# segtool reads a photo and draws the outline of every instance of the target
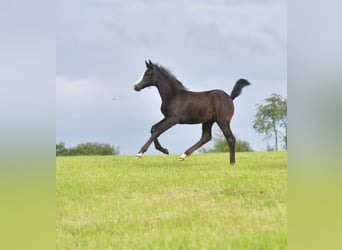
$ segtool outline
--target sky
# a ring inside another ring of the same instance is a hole
[[[148,88],[139,92],[133,91],[133,84],[139,78],[146,68],[144,61],[150,60],[166,67],[191,91],[201,91],[220,88],[229,94],[238,78],[247,78],[252,85],[243,89],[242,95],[234,100],[235,111],[231,124],[232,131],[237,138],[248,141],[255,151],[265,150],[268,142],[272,147],[273,141],[265,141],[263,135],[256,133],[252,126],[257,104],[262,104],[273,92],[287,98],[287,24],[286,1],[253,0],[220,0],[156,1],[86,0],[72,1],[62,0],[56,2],[57,8],[56,39],[56,143],[63,141],[68,148],[83,142],[101,142],[120,147],[120,154],[136,154],[149,137],[151,126],[163,118],[160,110],[161,100],[156,88]],[[201,124],[196,125],[176,125],[159,137],[161,144],[169,150],[171,154],[180,154],[198,141],[201,135]],[[152,144],[147,153],[159,155]],[[212,141],[203,147],[213,146]],[[215,124],[213,134],[219,129]]]

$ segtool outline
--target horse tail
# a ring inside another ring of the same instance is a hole
[[[231,95],[230,95],[232,100],[233,100],[241,94],[242,90],[242,88],[246,87],[247,86],[251,84],[245,79],[239,79],[236,83],[231,93]]]

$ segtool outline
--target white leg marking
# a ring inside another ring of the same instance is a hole
[[[178,160],[180,161],[184,161],[187,156],[186,154],[182,154],[179,158]]]
[[[136,158],[140,159],[141,157],[142,159],[143,153],[138,153],[137,155],[136,153]]]

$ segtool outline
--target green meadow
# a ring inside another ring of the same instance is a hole
[[[205,249],[285,249],[287,242],[287,152],[256,152],[236,153],[236,164],[232,166],[228,163],[229,153],[194,154],[182,162],[177,161],[178,155],[145,156],[139,160],[132,156],[96,156],[56,157],[56,249]]]

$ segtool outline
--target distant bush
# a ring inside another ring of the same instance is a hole
[[[56,156],[65,156],[69,155],[69,148],[68,150],[65,146],[65,143],[63,142],[59,142],[61,143],[56,144]]]
[[[229,148],[226,139],[217,139],[213,147],[214,148],[205,149],[205,148],[199,151],[205,153],[220,152],[229,152]],[[235,151],[238,152],[249,152],[254,150],[250,147],[250,144],[246,141],[244,141],[237,138],[235,146]]]
[[[114,147],[109,144],[93,142],[89,142],[78,144],[76,147],[66,148],[64,142],[60,142],[59,144],[56,144],[56,156],[67,156],[88,155],[118,155],[119,153],[119,147]]]

